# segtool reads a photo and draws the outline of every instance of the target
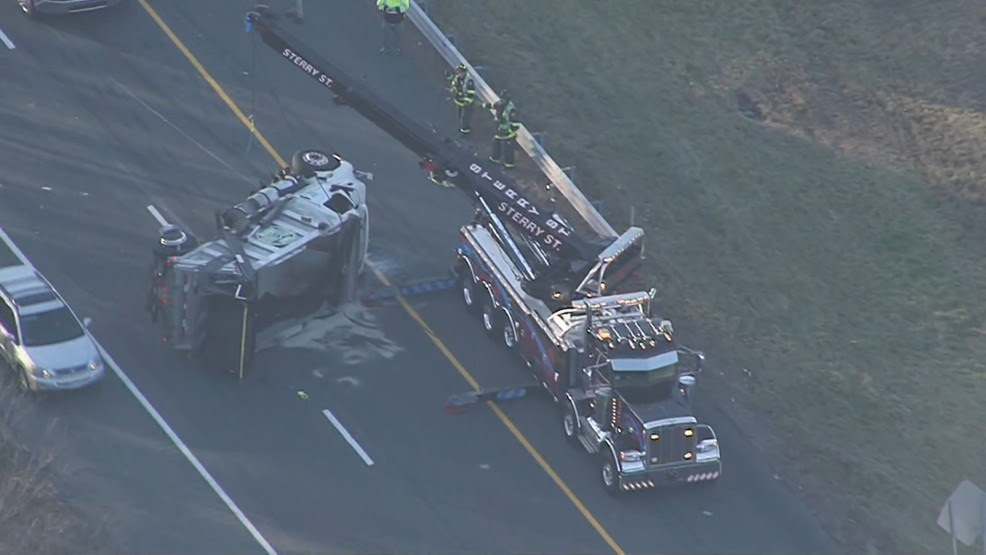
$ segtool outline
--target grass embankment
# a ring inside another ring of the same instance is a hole
[[[0,382],[0,553],[18,554],[69,553],[92,552],[98,549],[98,531],[80,511],[60,497],[54,483],[54,467],[52,457],[46,454],[33,453],[22,446],[16,439],[14,431],[16,420],[23,416],[26,407],[24,398],[16,393],[12,385]],[[8,374],[8,369],[0,368],[0,372]]]
[[[588,196],[605,199],[613,226],[625,226],[630,203],[648,231],[649,272],[662,289],[662,309],[709,353],[711,365],[727,377],[722,387],[736,388],[784,443],[775,460],[801,486],[831,533],[852,549],[870,542],[885,552],[947,551],[949,538],[933,523],[948,493],[965,477],[986,487],[986,446],[982,402],[986,395],[986,298],[979,286],[986,261],[984,192],[986,129],[985,11],[969,0],[875,3],[861,1],[667,1],[439,0],[433,12],[442,27],[455,32],[469,60],[491,66],[493,86],[511,88],[530,128],[547,130],[553,157],[578,168],[579,183]]]

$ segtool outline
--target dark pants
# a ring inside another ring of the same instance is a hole
[[[471,121],[472,113],[474,110],[474,102],[464,106],[458,106],[458,115],[460,132],[467,133],[471,130]]]
[[[493,149],[493,153],[490,160],[494,162],[501,163],[507,168],[511,168],[515,166],[515,155],[516,137],[512,137],[507,139],[494,138]]]
[[[381,52],[388,52],[396,54],[400,54],[400,42],[401,30],[403,23],[404,17],[391,14],[384,14],[383,32],[384,34]]]

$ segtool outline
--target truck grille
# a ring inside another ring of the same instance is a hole
[[[652,465],[661,465],[686,462],[694,460],[696,443],[695,424],[685,424],[662,427],[648,432],[648,447],[647,451],[648,463]]]

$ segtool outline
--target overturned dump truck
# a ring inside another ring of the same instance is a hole
[[[151,295],[155,319],[162,327],[163,340],[173,348],[193,355],[208,354],[208,359],[242,374],[252,354],[256,330],[293,303],[311,309],[325,302],[343,302],[354,295],[356,281],[364,266],[369,237],[369,212],[366,203],[366,187],[351,164],[340,157],[313,149],[296,152],[289,167],[281,169],[272,179],[241,202],[215,215],[220,236],[184,252],[167,253],[155,262]]]

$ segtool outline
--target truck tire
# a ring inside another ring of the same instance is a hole
[[[476,314],[478,309],[476,298],[476,287],[469,273],[467,270],[460,272],[456,282],[460,297],[468,313],[472,314]]]
[[[331,171],[339,167],[340,163],[338,159],[319,150],[308,149],[298,151],[292,156],[291,167],[293,171],[303,176],[308,177],[313,176],[315,171]]]
[[[22,0],[20,3],[21,8],[27,17],[32,18],[37,17],[36,9],[34,0]]]
[[[601,447],[600,468],[600,478],[603,486],[607,493],[612,496],[618,496],[621,492],[619,482],[619,465],[612,453],[607,449]]]
[[[562,430],[567,442],[573,445],[579,445],[579,422],[577,414],[572,406],[571,402],[566,401],[562,421]]]
[[[505,311],[504,308],[504,312],[500,314],[500,321],[501,339],[503,344],[508,351],[514,351],[517,347],[517,333],[512,320]]]
[[[494,307],[493,302],[488,294],[483,294],[482,299],[480,313],[484,331],[488,337],[495,338],[500,330],[500,315]]]

